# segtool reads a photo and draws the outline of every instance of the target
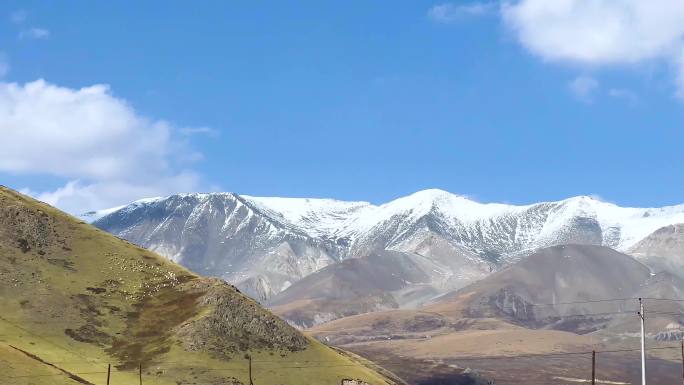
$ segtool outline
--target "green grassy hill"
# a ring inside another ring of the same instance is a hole
[[[59,211],[4,187],[0,187],[0,385],[106,384],[107,368],[111,364],[111,384],[138,384],[141,365],[144,384],[249,384],[247,354],[252,356],[253,384],[292,384],[305,385],[339,384],[343,378],[358,378],[375,385],[389,384],[388,380],[356,357],[329,348],[305,336],[223,281],[200,277],[155,254],[112,236]]]

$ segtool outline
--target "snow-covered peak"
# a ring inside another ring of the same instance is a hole
[[[353,222],[355,227],[354,232],[359,232],[367,230],[396,216],[400,216],[408,221],[416,220],[431,213],[439,213],[445,218],[456,220],[462,223],[467,223],[523,210],[529,206],[516,206],[494,203],[480,203],[463,196],[450,193],[446,191],[437,189],[429,189],[414,193],[410,195],[396,199],[382,205],[370,207],[359,215]]]
[[[616,243],[608,245],[619,250],[626,250],[640,240],[662,227],[672,224],[684,222],[684,205],[668,206],[660,208],[645,208],[623,207],[588,196],[580,196],[570,198],[557,202],[549,202],[545,204],[554,206],[547,218],[544,232],[553,233],[569,223],[574,218],[582,218],[596,220],[605,236],[611,233],[617,236]]]
[[[515,243],[526,242],[531,247],[558,238],[558,233],[578,225],[578,220],[597,224],[606,245],[625,250],[660,227],[676,223],[684,223],[684,205],[655,208],[637,208],[623,207],[589,196],[578,196],[555,202],[545,202],[527,205],[514,205],[495,203],[481,203],[460,195],[437,189],[428,189],[378,205],[360,201],[345,201],[330,199],[290,198],[241,196],[233,193],[203,193],[183,194],[162,198],[141,199],[129,205],[88,213],[80,216],[85,220],[92,222],[119,211],[130,212],[143,205],[150,205],[176,198],[194,198],[198,204],[206,204],[214,199],[222,199],[243,201],[269,220],[311,237],[331,239],[346,238],[352,241],[362,239],[365,235],[382,231],[389,223],[401,221],[405,230],[423,217],[435,215],[455,230],[451,233],[470,239],[485,237],[490,240],[498,236]],[[510,223],[517,223],[511,228]]]
[[[577,196],[565,199],[558,202],[548,202],[553,204],[557,204],[565,209],[575,212],[594,212],[607,210],[609,211],[615,209],[621,209],[620,207],[612,203],[606,202],[591,196],[581,195],[583,196]]]
[[[441,190],[437,189],[429,189],[416,192],[407,196],[398,198],[380,206],[380,208],[386,211],[391,212],[413,211],[417,212],[426,213],[435,208],[442,207],[451,206],[456,200],[464,203],[469,202],[476,203],[464,197]]]
[[[331,199],[293,198],[265,197],[255,197],[244,195],[241,197],[269,215],[277,217],[313,236],[323,236],[333,233],[339,228],[344,226],[344,221],[373,206],[367,202],[343,201]]]

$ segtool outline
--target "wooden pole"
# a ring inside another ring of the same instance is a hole
[[[252,375],[252,359],[251,355],[252,354],[248,355],[249,365],[249,385],[255,385],[253,384]]]
[[[110,376],[111,368],[111,364],[108,364],[107,379],[106,385],[110,385]]]
[[[142,365],[143,364],[139,363],[139,384],[142,385]]]
[[[639,312],[641,328],[641,373],[642,385],[646,385],[646,378],[645,355],[645,313],[642,298],[639,298],[640,311]]]
[[[595,385],[595,381],[596,377],[595,372],[596,356],[596,352],[594,351],[592,351],[592,369],[591,384],[594,385]]]

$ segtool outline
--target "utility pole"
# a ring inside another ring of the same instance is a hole
[[[638,314],[640,316],[641,332],[641,362],[642,372],[641,370],[642,376],[642,385],[646,385],[646,379],[645,356],[645,315],[643,303],[642,298],[639,299],[640,310]]]
[[[107,379],[106,385],[110,385],[110,376],[111,368],[111,364],[108,364]]]
[[[682,356],[683,374],[683,385],[684,383],[684,338],[681,342],[681,352]]]
[[[251,355],[252,354],[248,355],[249,365],[249,385],[255,385],[253,384],[252,375],[252,359]]]
[[[139,384],[142,385],[142,363],[139,363]]]
[[[592,351],[592,371],[591,384],[594,385],[595,385],[595,381],[596,377],[595,373],[596,355],[596,350]]]

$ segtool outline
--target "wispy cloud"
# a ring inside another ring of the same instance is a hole
[[[19,33],[19,37],[23,39],[27,38],[36,39],[46,39],[50,37],[50,31],[44,28],[32,27],[27,29],[23,30]]]
[[[15,10],[17,11],[13,11],[10,15],[10,20],[15,24],[21,24],[25,21],[27,16],[27,12],[24,10]]]
[[[189,136],[194,135],[205,135],[214,137],[219,135],[218,131],[209,127],[185,127],[185,128],[178,129],[181,134]]]
[[[486,14],[496,9],[496,4],[492,2],[476,2],[467,4],[459,5],[448,3],[439,4],[432,7],[428,10],[428,17],[437,22],[444,23],[453,23],[461,20],[466,17],[478,16]]]
[[[589,76],[583,75],[577,77],[570,82],[569,81],[568,87],[574,96],[579,100],[586,103],[590,103],[593,102],[594,96],[599,87],[599,82],[595,79]]]
[[[19,39],[46,39],[50,37],[50,32],[47,28],[32,26],[27,26],[26,24],[28,13],[24,10],[16,10],[10,14],[10,19],[15,25],[21,26],[21,30],[19,33]]]
[[[638,95],[634,92],[630,90],[626,89],[617,88],[613,88],[608,91],[609,96],[627,101],[630,104],[636,104],[638,101]]]

